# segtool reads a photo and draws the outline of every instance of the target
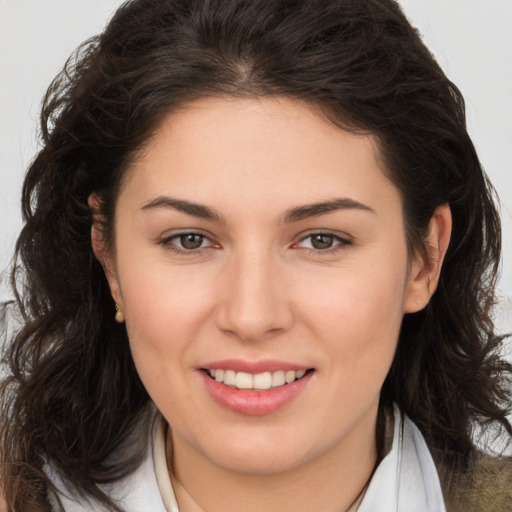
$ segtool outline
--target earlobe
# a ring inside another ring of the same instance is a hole
[[[101,213],[101,201],[97,193],[92,193],[87,200],[92,213],[91,238],[91,243],[94,254],[103,267],[110,289],[113,298],[117,306],[122,308],[122,301],[119,284],[117,277],[117,273],[114,260],[105,238],[103,227],[103,217]]]
[[[427,305],[435,291],[438,284],[442,266],[450,241],[452,225],[452,219],[449,205],[446,204],[439,207],[435,210],[430,222],[428,236],[426,242],[426,255],[422,256],[418,255],[411,264],[404,302],[404,313],[411,313],[419,311]]]

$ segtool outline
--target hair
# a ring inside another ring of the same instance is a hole
[[[122,459],[119,450],[151,404],[132,361],[125,327],[114,321],[114,305],[103,270],[92,251],[90,237],[92,217],[87,201],[93,191],[100,197],[104,236],[112,249],[116,245],[112,219],[124,171],[154,134],[163,118],[187,103],[205,97],[288,97],[318,107],[330,121],[343,129],[376,135],[387,176],[402,193],[407,242],[411,253],[425,254],[428,225],[437,206],[450,204],[454,228],[436,292],[425,310],[404,317],[395,358],[382,390],[381,404],[396,402],[420,429],[438,464],[448,476],[468,471],[475,449],[472,438],[476,426],[483,429],[497,426],[512,435],[507,416],[510,399],[511,369],[499,356],[502,338],[494,333],[492,315],[500,253],[500,224],[491,188],[466,129],[464,101],[458,89],[444,74],[394,0],[130,0],[120,7],[103,33],[80,46],[50,86],[43,101],[40,126],[42,147],[28,169],[23,188],[22,205],[25,224],[16,245],[12,282],[23,325],[12,335],[4,356],[10,371],[1,385],[1,482],[11,510],[47,511],[48,493],[58,495],[47,472],[48,464],[83,498],[99,501],[110,510],[121,510],[102,490],[101,484],[114,482],[134,470],[142,457],[141,451],[127,451]]]

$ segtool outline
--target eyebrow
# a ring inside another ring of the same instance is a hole
[[[145,204],[142,208],[142,210],[149,210],[157,208],[170,208],[189,215],[216,222],[221,223],[225,223],[225,219],[221,213],[209,207],[185,200],[177,199],[166,196],[160,196]]]
[[[360,202],[350,198],[337,198],[330,200],[296,207],[289,210],[284,214],[283,219],[284,223],[290,223],[297,222],[312,217],[320,216],[340,210],[358,210],[376,213],[374,209]],[[149,210],[157,208],[170,208],[189,215],[216,222],[226,224],[224,216],[216,210],[206,206],[186,200],[178,199],[167,196],[160,196],[150,201],[143,206],[141,210]]]
[[[374,209],[360,202],[350,198],[335,198],[335,199],[297,207],[290,210],[285,214],[284,219],[286,223],[296,222],[307,218],[319,216],[340,210],[358,210],[376,213]]]

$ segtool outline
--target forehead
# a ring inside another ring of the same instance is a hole
[[[334,194],[351,197],[362,202],[391,199],[396,200],[398,192],[384,174],[375,137],[347,132],[328,121],[312,106],[286,98],[243,99],[209,98],[193,102],[166,117],[127,174],[123,188],[130,189],[133,200],[141,202],[162,195],[182,196],[227,207],[238,198],[245,198],[247,208],[266,203],[308,203],[324,200]]]

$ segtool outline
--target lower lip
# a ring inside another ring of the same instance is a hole
[[[219,404],[227,409],[237,413],[255,416],[269,414],[284,407],[297,397],[305,388],[309,382],[313,373],[312,371],[308,372],[304,377],[288,384],[267,390],[258,391],[238,389],[218,382],[209,377],[202,369],[200,372],[207,390],[213,399]]]

